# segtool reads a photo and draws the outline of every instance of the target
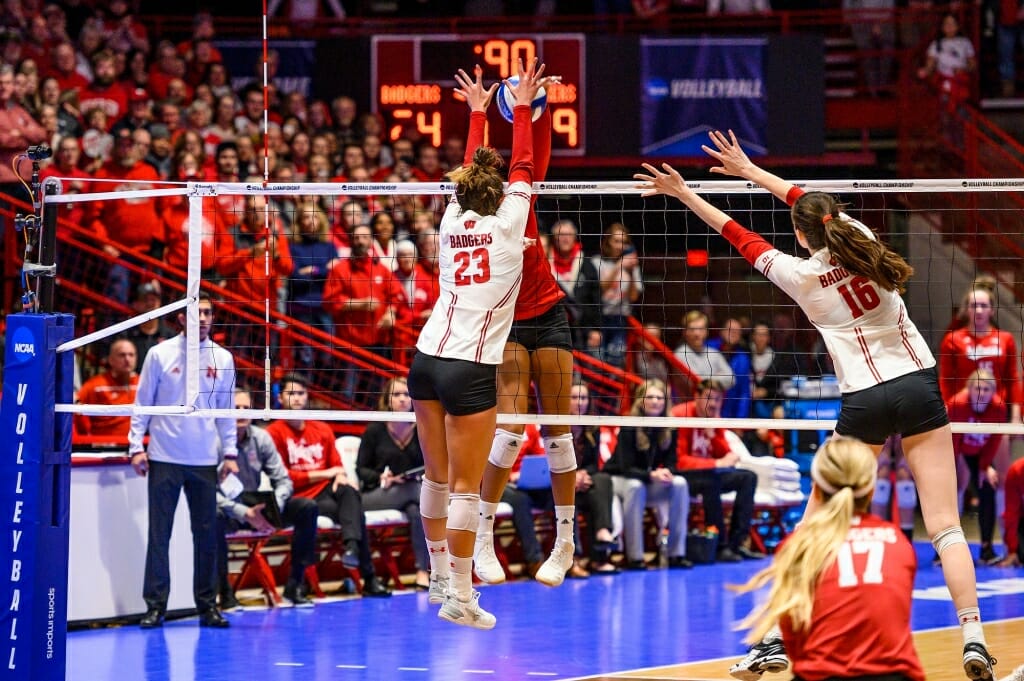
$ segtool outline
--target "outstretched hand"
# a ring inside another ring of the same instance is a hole
[[[521,58],[518,63],[518,83],[513,83],[506,79],[504,82],[506,87],[513,93],[516,105],[531,105],[539,89],[561,81],[561,76],[543,76],[547,65],[540,63],[539,59],[536,58],[526,66]]]
[[[662,171],[647,162],[641,165],[647,170],[649,174],[637,173],[633,175],[634,179],[643,181],[635,187],[644,191],[640,196],[647,197],[662,194],[675,197],[682,200],[690,191],[681,175],[671,166],[667,163],[662,164]]]
[[[756,168],[741,147],[734,133],[730,128],[728,132],[728,138],[721,132],[716,130],[709,132],[709,136],[717,148],[713,149],[706,145],[701,145],[704,151],[718,161],[721,165],[710,168],[710,172],[720,174],[747,178],[747,173]]]
[[[492,100],[494,94],[498,87],[498,83],[494,83],[488,88],[484,88],[482,80],[483,69],[478,65],[475,65],[473,79],[461,68],[454,76],[460,87],[455,88],[455,92],[465,98],[472,111],[486,111]]]

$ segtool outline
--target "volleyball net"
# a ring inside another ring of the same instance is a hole
[[[297,373],[310,383],[311,408],[302,414],[287,409],[288,418],[317,418],[359,430],[368,421],[412,418],[376,409],[384,384],[407,371],[419,331],[436,297],[437,224],[452,188],[447,183],[349,184],[197,183],[131,190],[120,190],[46,197],[63,216],[59,222],[58,303],[79,319],[79,337],[60,348],[77,351],[84,378],[101,368],[110,341],[142,326],[157,327],[156,339],[178,333],[178,313],[196,330],[199,291],[209,294],[217,306],[213,337],[235,355],[238,383],[252,389],[256,397],[253,419],[282,418],[277,395],[282,377]],[[591,388],[592,408],[590,415],[500,415],[505,423],[632,425],[684,425],[678,418],[657,422],[627,415],[635,388],[650,377],[665,380],[674,402],[692,399],[695,376],[673,351],[686,342],[685,315],[695,310],[707,316],[707,340],[715,346],[724,327],[737,326],[745,348],[752,326],[766,324],[779,364],[791,368],[777,397],[786,407],[786,431],[821,431],[833,426],[838,397],[828,356],[800,309],[675,199],[641,198],[634,182],[537,182],[536,214],[552,266],[563,280],[601,269],[601,258],[613,263],[625,249],[637,251],[637,297],[628,305],[615,305],[615,294],[599,290],[588,299],[575,288],[566,303],[573,323],[576,378]],[[979,275],[989,275],[998,307],[996,323],[1015,337],[1019,355],[1022,325],[1018,286],[1024,245],[1020,192],[1024,179],[797,181],[803,189],[833,192],[916,268],[906,295],[909,313],[938,357],[941,339],[954,322],[963,295]],[[760,188],[743,181],[695,181],[691,187],[786,253],[798,253],[787,207]],[[778,420],[746,406],[740,417],[767,416],[753,421],[689,420],[691,427],[778,428]],[[199,407],[197,378],[184,405],[149,407],[156,412],[219,415]],[[56,410],[86,415],[130,413],[131,407],[59,404]],[[188,376],[199,376],[197,334],[189,333]],[[1024,434],[1024,428],[1008,424],[992,427],[1005,433]],[[616,245],[609,235],[621,226],[626,236]]]

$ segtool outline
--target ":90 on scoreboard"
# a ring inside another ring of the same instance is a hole
[[[541,34],[528,36],[506,35],[390,35],[373,37],[371,51],[371,80],[373,109],[384,116],[387,140],[394,141],[408,129],[416,129],[423,139],[439,147],[450,135],[465,138],[468,127],[469,107],[454,92],[456,71],[461,68],[471,75],[475,63],[482,67],[485,86],[516,73],[520,58],[525,63],[537,57],[547,65],[546,74],[562,76],[562,82],[549,88],[547,106],[552,116],[552,156],[583,156],[586,152],[584,113],[585,44],[583,34]],[[499,116],[493,103],[489,110],[486,144],[507,151],[511,146],[511,126]]]

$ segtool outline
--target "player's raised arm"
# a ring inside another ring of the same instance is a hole
[[[634,179],[643,181],[636,187],[643,190],[642,197],[648,197],[660,194],[674,197],[678,199],[712,228],[721,233],[725,225],[731,218],[725,213],[712,205],[699,196],[688,187],[679,172],[667,163],[662,163],[662,171],[647,162],[643,166],[650,174],[638,173],[634,175]]]
[[[740,177],[757,184],[769,191],[790,206],[797,197],[789,196],[794,188],[793,184],[761,168],[752,162],[742,149],[733,131],[728,130],[728,137],[719,130],[709,132],[709,136],[716,148],[702,145],[702,149],[722,165],[711,167],[710,172],[718,174]]]

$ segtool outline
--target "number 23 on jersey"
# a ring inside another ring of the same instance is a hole
[[[471,251],[459,251],[454,254],[453,258],[457,266],[454,276],[455,286],[465,286],[475,283],[485,283],[490,280],[490,273],[489,252],[487,248],[477,248]]]

